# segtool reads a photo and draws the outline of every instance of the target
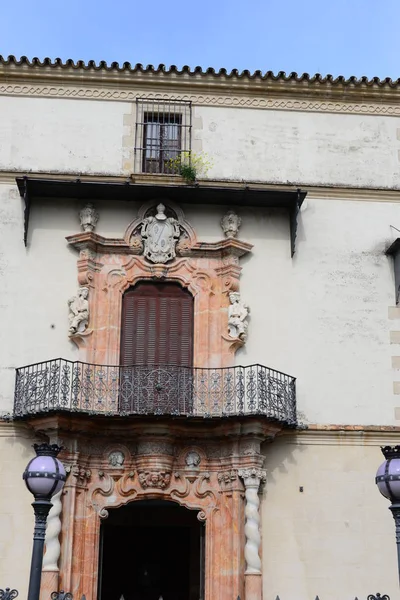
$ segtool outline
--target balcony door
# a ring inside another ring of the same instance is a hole
[[[142,282],[128,290],[123,296],[120,358],[121,372],[120,384],[121,388],[120,401],[121,409],[136,413],[175,414],[189,414],[192,409],[193,324],[193,298],[190,293],[174,283],[158,283]]]

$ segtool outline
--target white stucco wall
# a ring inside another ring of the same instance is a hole
[[[395,417],[395,408],[400,405],[399,396],[393,394],[393,383],[397,376],[391,365],[391,357],[399,353],[390,341],[390,329],[400,329],[398,322],[388,321],[388,307],[394,304],[394,284],[391,260],[385,256],[384,250],[392,235],[390,225],[397,223],[398,205],[393,203],[322,199],[308,201],[301,214],[295,259],[290,258],[289,225],[287,215],[259,210],[239,210],[242,217],[241,238],[254,244],[253,252],[242,260],[241,294],[251,308],[248,343],[236,354],[236,365],[260,363],[297,377],[297,396],[300,419],[305,423],[367,424],[393,425],[398,423]],[[22,244],[23,224],[22,205],[14,184],[0,185],[0,204],[2,211],[0,238],[1,333],[0,362],[2,375],[0,412],[11,410],[14,385],[14,367],[56,358],[78,359],[78,350],[67,336],[67,301],[75,292],[77,285],[77,253],[68,247],[65,237],[79,231],[78,212],[80,203],[58,201],[35,202],[32,207],[27,250]],[[103,235],[120,237],[138,212],[134,204],[97,204],[101,214],[97,232]],[[186,216],[194,227],[200,240],[221,240],[220,219],[225,207],[215,207],[206,213],[202,208],[185,206]]]
[[[311,600],[317,596],[323,600],[366,598],[369,593],[387,593],[392,600],[399,599],[394,523],[386,500],[380,496],[374,482],[374,474],[382,459],[379,447],[385,439],[376,434],[345,432],[331,433],[305,432],[300,434],[283,436],[263,446],[267,479],[261,493],[261,517],[263,588],[263,600],[275,600],[278,595],[283,600]],[[2,484],[0,499],[0,579],[3,585],[18,588],[21,598],[26,597],[28,582],[34,520],[31,504],[32,498],[23,483],[21,475],[33,454],[31,446],[34,440],[22,426],[2,423],[0,427],[0,455],[8,458],[0,461],[0,473]]]
[[[239,237],[254,244],[253,253],[242,260],[241,295],[251,308],[248,343],[236,355],[236,364],[260,363],[296,376],[299,417],[305,423],[375,425],[398,425],[400,395],[393,394],[393,382],[400,378],[391,366],[392,356],[400,353],[390,341],[390,330],[400,330],[400,322],[388,321],[388,307],[394,304],[393,265],[383,252],[396,233],[389,226],[400,227],[398,203],[363,200],[316,198],[307,200],[300,215],[296,256],[291,259],[288,215],[253,209],[238,209],[243,221]],[[373,484],[373,475],[380,460],[379,448],[358,443],[293,443],[285,437],[265,448],[268,482],[262,497],[264,600],[291,599],[363,597],[378,590],[396,599],[396,556],[392,519]],[[399,118],[197,107],[194,112],[195,142],[214,161],[209,177],[334,186],[399,187],[398,136]],[[27,249],[23,245],[23,205],[11,176],[0,182],[0,413],[12,411],[15,367],[55,358],[78,359],[78,349],[67,339],[67,300],[77,288],[77,253],[69,248],[64,237],[79,231],[78,202],[57,200],[33,203]],[[131,103],[1,97],[0,102],[0,171],[105,174],[130,174],[123,163],[127,155],[125,115],[131,113]],[[0,495],[0,531],[5,532],[0,547],[0,582],[19,588],[21,597],[26,595],[33,520],[29,496],[19,478],[31,454],[30,439],[10,433],[12,425],[0,438],[0,474],[8,489]],[[96,203],[101,216],[97,231],[102,235],[120,237],[137,212],[136,205]],[[219,222],[226,207],[183,207],[200,240],[211,241],[222,238]]]
[[[379,447],[379,441],[372,443],[361,435],[347,434],[339,434],[297,436],[278,439],[264,447],[267,482],[261,494],[263,593],[264,600],[305,600],[314,599],[317,595],[322,600],[365,598],[370,594],[388,594],[392,600],[399,599],[395,529],[388,502],[379,494],[374,481],[375,470],[383,460]]]
[[[28,582],[33,539],[34,515],[31,505],[33,498],[26,488],[22,480],[22,474],[29,461],[35,455],[31,446],[34,441],[23,427],[16,427],[8,424],[0,423],[0,474],[1,482],[0,505],[0,580],[2,588],[8,587],[18,589],[20,599],[27,598]]]
[[[202,148],[215,163],[208,176],[230,179],[258,180],[284,184],[337,185],[361,187],[400,187],[400,166],[398,155],[400,144],[397,134],[400,123],[400,118],[320,113],[209,107],[195,108],[195,114],[201,119],[201,128],[195,131],[195,135],[202,143]]]
[[[193,107],[193,149],[206,152],[213,165],[207,176],[213,178],[253,180],[300,185],[339,185],[361,187],[399,188],[400,182],[400,118],[371,115],[341,114],[198,106]],[[88,174],[129,175],[134,171],[133,159],[135,116],[135,103],[114,101],[0,96],[0,170]]]
[[[0,97],[0,170],[21,171],[25,173],[36,172],[121,174],[123,157],[122,138],[124,134],[123,115],[129,109],[125,103],[116,103],[110,102],[37,98],[22,98]]]

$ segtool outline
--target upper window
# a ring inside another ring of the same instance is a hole
[[[193,365],[193,331],[194,311],[193,298],[189,292],[181,287],[176,283],[163,283],[141,282],[124,293],[122,306],[121,343],[120,364],[124,366],[143,365],[171,365],[189,367]]]
[[[191,103],[183,101],[166,101],[138,99],[136,107],[135,165],[135,172],[174,174],[178,171],[177,164],[181,158],[183,153],[191,153]]]

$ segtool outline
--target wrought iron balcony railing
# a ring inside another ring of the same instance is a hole
[[[295,378],[261,365],[241,366],[226,368],[195,368],[171,366],[103,366],[57,359],[16,369],[16,381],[14,411],[15,418],[55,411],[79,412],[89,414],[116,415],[122,416],[135,415],[178,415],[190,417],[220,417],[240,415],[259,415],[292,426],[296,425]]]

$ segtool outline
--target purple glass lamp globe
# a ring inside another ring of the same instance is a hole
[[[61,451],[61,447],[56,444],[50,445],[46,443],[33,445],[37,456],[29,462],[23,474],[23,478],[28,489],[36,498],[49,500],[62,489],[66,479],[66,473],[63,465],[57,458],[58,453]]]
[[[375,480],[381,494],[392,502],[400,502],[400,445],[392,447],[388,446],[380,448],[386,459],[378,469]]]

